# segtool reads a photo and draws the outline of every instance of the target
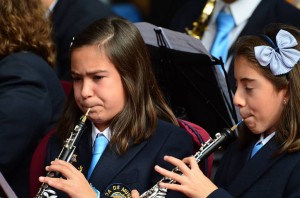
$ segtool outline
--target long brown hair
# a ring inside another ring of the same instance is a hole
[[[248,61],[252,63],[254,69],[258,71],[266,78],[272,83],[277,90],[281,90],[288,87],[289,98],[288,102],[285,106],[282,113],[281,117],[277,125],[276,132],[275,136],[278,143],[282,145],[280,152],[292,152],[300,150],[300,117],[299,113],[300,105],[300,62],[298,62],[291,71],[284,75],[277,76],[273,75],[268,67],[262,67],[255,58],[254,49],[255,46],[265,45],[272,46],[260,36],[246,36],[240,38],[236,43],[234,47],[235,49],[235,56],[241,56],[245,57]],[[272,39],[275,44],[275,37],[280,29],[286,30],[290,33],[297,39],[298,45],[294,48],[300,51],[300,30],[295,27],[289,25],[281,24],[271,24],[265,27],[264,34],[265,35]],[[240,129],[240,136],[241,140],[245,143],[250,141],[254,136],[244,124]]]
[[[45,59],[49,64],[53,66],[55,62],[55,49],[54,45],[52,41],[51,25],[50,21],[46,18],[45,14],[45,10],[40,0],[0,0],[0,59],[12,53],[23,51],[30,51],[35,53],[39,55]]]
[[[177,125],[176,118],[166,102],[157,84],[155,77],[153,73],[147,48],[139,31],[134,25],[126,20],[119,17],[111,17],[98,20],[88,27],[75,38],[71,46],[71,54],[74,49],[89,45],[96,45],[100,50],[104,50],[109,59],[113,63],[120,74],[123,86],[125,90],[126,98],[126,103],[124,109],[112,119],[110,126],[112,131],[111,144],[116,151],[120,154],[124,153],[128,149],[129,143],[137,144],[151,136],[156,129],[158,117]],[[69,102],[59,129],[62,138],[66,137],[65,131],[70,131],[70,127],[75,122],[82,113],[76,105],[73,93],[72,92]],[[68,122],[68,126],[64,125]]]

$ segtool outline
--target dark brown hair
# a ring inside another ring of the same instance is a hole
[[[71,46],[71,54],[74,49],[90,45],[96,45],[100,50],[104,50],[110,61],[114,64],[120,75],[126,96],[126,103],[124,109],[112,119],[110,126],[112,131],[111,146],[120,154],[124,153],[128,148],[130,142],[137,144],[151,136],[156,129],[158,117],[177,125],[177,121],[173,113],[166,102],[157,84],[155,77],[153,73],[147,48],[139,31],[133,24],[124,19],[115,16],[108,18],[100,19],[89,26],[75,38]],[[73,125],[82,114],[75,103],[74,95],[72,93],[67,106],[62,123],[59,128],[62,138],[65,138],[65,132],[70,130]]]
[[[264,67],[259,64],[255,57],[254,50],[254,46],[266,45],[271,46],[263,37],[259,36],[244,36],[237,40],[234,47],[235,51],[235,56],[241,56],[245,57],[248,61],[252,63],[254,69],[258,71],[273,84],[276,89],[279,90],[286,88],[288,89],[289,98],[288,102],[285,106],[276,128],[276,134],[275,136],[278,143],[282,145],[280,152],[286,152],[284,151],[292,152],[300,150],[300,118],[299,114],[300,102],[300,65],[299,61],[291,71],[284,75],[274,76],[269,68],[270,67]],[[300,50],[300,30],[295,27],[289,25],[281,24],[269,24],[264,30],[264,35],[268,36],[276,44],[276,40],[275,38],[280,29],[286,30],[290,33],[297,39],[298,45],[293,48]],[[244,124],[239,130],[240,132],[240,137],[243,143],[247,143],[248,142],[255,137]]]
[[[23,51],[30,51],[35,53],[39,55],[45,59],[50,65],[54,66],[55,60],[55,50],[54,45],[52,41],[51,24],[45,15],[45,10],[40,0],[0,0],[0,59],[12,53]]]

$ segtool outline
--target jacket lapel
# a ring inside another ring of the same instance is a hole
[[[107,186],[111,183],[112,179],[129,163],[133,161],[133,159],[142,148],[146,145],[147,141],[145,141],[141,143],[141,144],[130,147],[128,151],[125,154],[121,156],[117,155],[114,151],[112,151],[109,145],[107,147],[96,166],[93,173],[92,174],[89,181],[94,186],[101,191],[104,191],[106,187]]]
[[[245,191],[252,185],[254,184],[256,180],[260,178],[262,174],[268,170],[276,161],[280,159],[283,155],[278,156],[280,157],[273,158],[273,155],[278,149],[279,148],[275,141],[275,140],[274,136],[265,146],[261,148],[261,150],[257,152],[255,156],[249,160],[241,171],[237,176],[236,178],[229,187],[228,190],[233,196],[233,197],[237,197]]]

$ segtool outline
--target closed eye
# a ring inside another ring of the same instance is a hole
[[[92,78],[97,81],[102,79],[103,77],[104,79],[104,76],[96,75]]]
[[[246,92],[250,92],[254,90],[253,89],[252,87],[245,87]]]

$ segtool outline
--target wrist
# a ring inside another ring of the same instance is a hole
[[[94,191],[96,194],[96,198],[100,198],[100,194],[99,190],[98,190],[93,186],[91,186]]]

